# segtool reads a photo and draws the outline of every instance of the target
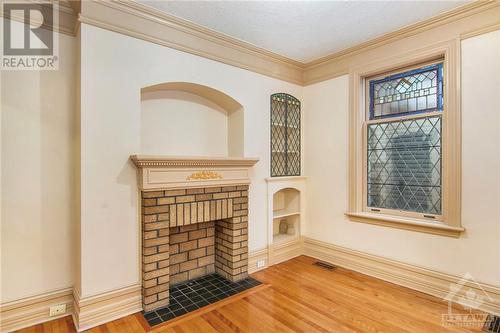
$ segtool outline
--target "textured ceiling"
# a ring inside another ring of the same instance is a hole
[[[182,18],[295,60],[306,62],[334,53],[384,34],[431,17],[467,3],[469,1],[157,1],[139,0],[137,1],[172,15]]]

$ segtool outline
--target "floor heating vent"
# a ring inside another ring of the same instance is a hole
[[[336,267],[332,265],[324,262],[319,261],[315,261],[317,262],[314,262],[314,265],[321,267],[328,270],[334,270],[335,268]]]
[[[483,328],[483,331],[490,333],[500,333],[500,317],[492,315],[488,315],[488,317]]]

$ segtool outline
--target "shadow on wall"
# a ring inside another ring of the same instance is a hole
[[[244,157],[244,107],[234,99],[221,91],[202,85],[184,82],[171,82],[151,86],[141,89],[141,154],[181,156],[197,156]]]

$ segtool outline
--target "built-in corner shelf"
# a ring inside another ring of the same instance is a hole
[[[305,191],[306,177],[302,176],[290,176],[288,177],[272,177],[266,179],[268,187],[269,227],[269,260],[270,264],[275,264],[292,258],[300,254],[301,244],[301,232],[303,228],[305,213]]]
[[[273,218],[276,219],[284,218],[296,215],[300,215],[300,211],[294,211],[280,210],[277,210],[273,211]]]

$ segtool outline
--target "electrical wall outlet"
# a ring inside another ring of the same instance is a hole
[[[261,268],[265,266],[265,260],[261,260],[257,261],[256,266],[257,264],[257,268]]]
[[[57,316],[66,313],[66,304],[61,304],[59,305],[51,306],[50,309],[49,316]]]

